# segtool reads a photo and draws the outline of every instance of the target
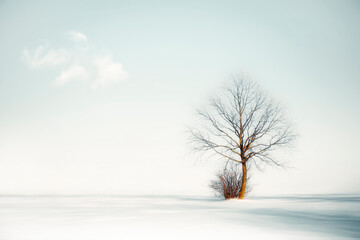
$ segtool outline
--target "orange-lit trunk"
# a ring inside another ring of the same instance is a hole
[[[245,195],[246,184],[247,176],[247,172],[246,163],[242,163],[242,183],[238,198],[239,199],[243,199]]]

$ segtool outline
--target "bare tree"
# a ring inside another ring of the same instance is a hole
[[[280,107],[276,104],[265,94],[260,90],[257,84],[251,81],[244,75],[233,77],[231,84],[224,88],[224,94],[211,97],[209,105],[202,110],[198,110],[198,114],[202,120],[199,128],[190,128],[191,141],[195,151],[199,151],[205,153],[211,152],[210,157],[214,155],[219,156],[227,161],[232,161],[242,166],[242,182],[240,192],[238,196],[239,200],[245,197],[248,163],[253,163],[257,166],[261,163],[271,164],[279,166],[283,165],[272,156],[273,151],[279,148],[288,147],[295,138],[295,134],[291,131],[291,125],[286,120]]]
[[[242,178],[243,176],[241,170],[238,165],[239,164],[230,164],[230,166],[227,165],[229,164],[225,164],[224,168],[220,171],[218,171],[216,175],[216,179],[212,180],[210,185],[209,186],[215,191],[217,195],[222,197],[226,199],[238,198],[240,193],[240,191],[242,184]],[[245,190],[245,196],[250,190],[249,185],[247,183]],[[249,178],[247,174],[247,178],[246,182],[248,183]]]

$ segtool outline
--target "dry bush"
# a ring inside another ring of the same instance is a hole
[[[241,186],[242,186],[242,179],[243,175],[239,166],[240,165],[230,164],[229,166],[225,165],[225,166],[221,171],[217,172],[216,177],[216,179],[212,180],[209,186],[214,190],[215,190],[217,196],[222,197],[225,199],[228,199],[239,198]],[[247,184],[245,191],[245,194],[249,193],[250,190]],[[250,178],[247,178],[247,182],[248,180]]]

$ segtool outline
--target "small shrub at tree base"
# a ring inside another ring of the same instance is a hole
[[[241,171],[240,171],[238,165],[237,167],[233,164],[232,163],[230,167],[226,166],[220,171],[216,174],[216,179],[212,180],[210,186],[213,190],[215,190],[217,196],[223,197],[225,199],[239,198],[240,194],[240,190],[242,185],[243,179],[242,181],[243,175]],[[245,191],[245,195],[249,192],[249,188],[247,184]]]

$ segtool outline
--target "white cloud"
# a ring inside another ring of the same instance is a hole
[[[102,87],[104,87],[112,83],[114,83],[122,81],[128,78],[129,74],[126,72],[121,64],[113,61],[111,55],[106,55],[96,59],[95,64],[97,67],[97,77],[93,85],[93,88]]]
[[[54,66],[63,64],[67,62],[69,56],[69,52],[67,50],[63,49],[50,49],[49,50],[48,45],[40,45],[33,51],[26,49],[23,50],[23,57],[29,66],[33,68],[36,68],[44,66]]]
[[[31,68],[38,68],[46,66],[50,67],[59,66],[66,70],[60,73],[58,68],[53,68],[58,77],[55,79],[54,86],[62,86],[70,81],[77,80],[91,80],[92,88],[103,88],[111,84],[117,83],[127,79],[129,76],[128,72],[123,68],[122,64],[113,60],[111,54],[103,55],[99,55],[99,49],[95,46],[90,44],[85,34],[75,31],[69,31],[64,34],[72,40],[72,46],[66,49],[64,48],[60,48],[56,49],[49,47],[49,44],[42,45],[30,50],[26,48],[23,50],[22,57]],[[94,56],[99,56],[94,59]]]
[[[87,38],[86,35],[80,32],[75,31],[72,31],[68,32],[68,35],[71,40],[75,42],[87,42]]]
[[[65,71],[62,72],[59,77],[56,78],[55,83],[56,86],[62,86],[66,83],[73,80],[85,80],[88,78],[88,74],[86,70],[82,67],[78,65],[73,65]]]

